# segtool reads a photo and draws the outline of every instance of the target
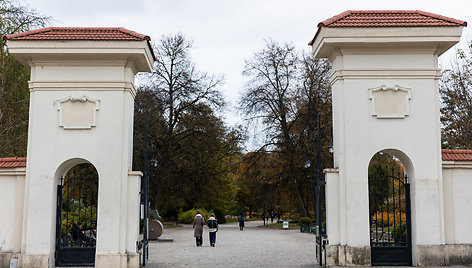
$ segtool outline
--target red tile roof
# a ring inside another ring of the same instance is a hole
[[[349,10],[324,21],[318,24],[318,27],[424,27],[447,26],[467,26],[467,22],[431,13],[418,10],[381,10],[359,11]]]
[[[0,168],[13,168],[22,167],[26,167],[26,158],[22,157],[23,158],[17,157],[11,157],[7,158],[0,158]]]
[[[90,27],[50,27],[46,28],[33,30],[15,34],[7,35],[2,38],[5,40],[90,40],[105,41],[109,40],[122,41],[140,41],[145,40],[150,41],[150,37],[122,28],[114,27],[116,28]]]
[[[319,23],[317,31],[314,38],[307,44],[311,46],[322,27],[392,27],[432,27],[467,26],[467,22],[419,10],[372,10],[364,11],[348,10],[331,18]]]
[[[442,152],[442,160],[445,161],[472,161],[472,150],[457,150],[443,149]]]
[[[3,40],[82,40],[105,41],[147,41],[151,53],[154,60],[157,60],[154,54],[154,52],[150,43],[150,37],[121,27],[49,27],[41,29],[33,30],[20,33],[3,36]]]

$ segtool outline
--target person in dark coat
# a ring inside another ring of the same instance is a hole
[[[70,230],[70,232],[72,239],[72,241],[77,244],[77,243],[84,244],[82,243],[91,244],[91,243],[95,244],[95,239],[92,237],[85,235],[83,228],[83,226],[81,222],[78,222],[76,225],[75,222]]]
[[[217,221],[215,217],[215,214],[211,213],[207,223],[208,229],[209,227],[209,232],[210,246],[214,247],[215,246],[216,238],[216,233],[218,230],[218,225]]]
[[[244,220],[245,220],[243,215],[241,212],[240,215],[238,217],[239,226],[241,231],[243,231],[244,225]]]
[[[204,219],[199,210],[197,213],[195,217],[194,218],[193,224],[194,232],[194,236],[196,239],[196,245],[198,246],[202,246],[203,242],[202,236],[203,232],[203,226],[205,223]]]
[[[69,232],[70,232],[72,240],[72,241],[77,242],[75,241],[79,241],[80,237],[81,231],[77,225],[76,223],[73,223],[72,227]]]

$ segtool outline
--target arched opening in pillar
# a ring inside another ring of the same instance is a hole
[[[390,149],[381,151],[377,153],[371,158],[368,169],[369,201],[370,236],[371,256],[371,265],[412,265],[411,223],[411,206],[410,197],[409,170],[412,171],[411,162],[406,155],[399,151]]]
[[[95,257],[97,233],[98,182],[98,173],[94,165],[84,160],[71,160],[62,165],[64,172],[60,175],[57,188],[56,229],[56,266],[93,266],[95,263]]]

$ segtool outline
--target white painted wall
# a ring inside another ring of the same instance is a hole
[[[23,207],[25,172],[25,168],[1,168],[0,171],[0,245],[0,253],[5,252],[20,253],[21,237],[21,227],[23,215]]]
[[[445,223],[445,238],[446,244],[472,244],[472,230],[471,226],[472,216],[472,196],[471,192],[472,186],[472,162],[468,161],[445,161],[443,164],[443,176]]]
[[[340,203],[339,173],[338,169],[324,169],[326,185],[325,188],[325,195],[326,217],[326,228],[327,236],[331,245],[339,245],[340,243],[340,212],[341,212],[339,207]]]

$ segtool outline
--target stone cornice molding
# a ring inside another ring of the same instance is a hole
[[[323,170],[323,173],[339,173],[339,169],[337,168],[327,168]]]
[[[134,171],[128,170],[128,176],[138,176],[142,177],[143,175],[144,174],[140,171]]]
[[[105,41],[69,40],[70,41],[56,40],[29,41],[21,40],[9,40],[8,45],[10,53],[26,66],[33,66],[43,61],[60,63],[74,61],[105,62],[122,61],[131,62],[135,65],[134,72],[148,72],[152,70],[154,61],[154,57],[148,45],[147,41]]]
[[[442,168],[445,169],[472,169],[472,161],[442,161]]]
[[[124,91],[130,92],[133,98],[136,96],[136,89],[133,83],[126,81],[66,81],[29,81],[29,88],[30,92],[39,91],[75,91],[78,89],[85,91]]]
[[[328,57],[337,50],[346,48],[357,49],[365,49],[369,50],[378,47],[382,47],[392,49],[411,49],[428,48],[436,50],[435,54],[439,56],[459,41],[462,32],[463,26],[455,27],[378,27],[372,28],[366,27],[362,27],[344,28],[346,27],[332,28],[326,27],[320,28],[319,33],[312,43],[312,47],[315,57],[319,58]]]
[[[333,71],[330,75],[330,83],[333,84],[338,80],[351,79],[395,79],[399,78],[406,79],[432,79],[439,80],[441,73],[440,69],[436,68],[431,69],[385,69],[381,70],[377,69],[347,69],[337,70]]]
[[[25,176],[26,174],[26,167],[21,167],[17,168],[0,168],[0,176]]]

